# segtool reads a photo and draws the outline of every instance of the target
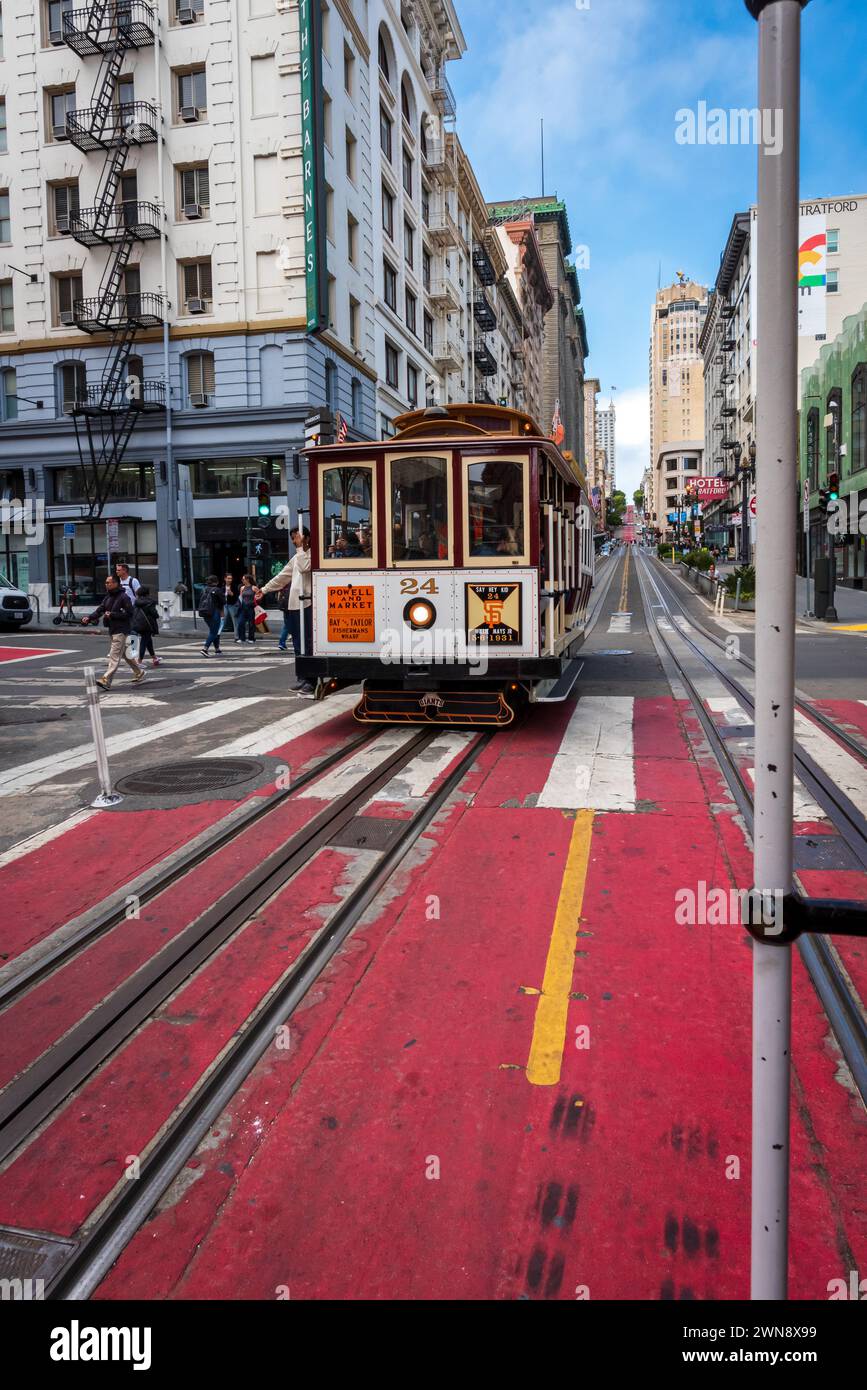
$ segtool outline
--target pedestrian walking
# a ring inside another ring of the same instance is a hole
[[[260,598],[270,593],[285,594],[284,625],[279,644],[282,650],[286,650],[287,637],[291,634],[296,660],[303,655],[312,655],[312,590],[310,540],[307,528],[294,530],[291,535],[295,547],[295,554],[283,570],[259,591]],[[312,683],[300,678],[293,688],[303,698],[313,698],[315,691]],[[304,636],[304,649],[302,654],[302,621]]]
[[[115,567],[118,580],[122,588],[133,606],[136,596],[141,589],[140,581],[131,574],[128,565],[124,562],[118,562]]]
[[[220,630],[220,636],[224,632],[227,620],[231,619],[235,642],[239,642],[238,629],[238,589],[232,574],[228,572],[224,577],[224,607]]]
[[[208,635],[201,650],[204,656],[209,657],[211,646],[218,657],[223,655],[220,648],[220,632],[225,604],[224,589],[216,575],[210,575],[207,581],[198,610],[199,614],[209,625]]]
[[[149,653],[154,667],[163,664],[155,652],[153,638],[159,631],[158,606],[151,596],[148,586],[140,585],[133,607],[132,630],[139,638],[138,656],[139,662],[143,663],[145,656]]]
[[[145,672],[140,663],[127,651],[127,641],[130,635],[133,613],[132,605],[117,576],[108,575],[105,581],[106,593],[101,602],[93,612],[81,620],[82,625],[88,625],[101,619],[110,636],[109,658],[105,674],[95,682],[105,691],[109,691],[121,659],[125,660],[133,672],[133,684],[139,684],[145,677]]]
[[[255,622],[256,592],[253,580],[250,575],[243,575],[238,592],[239,605],[238,610],[238,635],[240,644],[255,643]]]

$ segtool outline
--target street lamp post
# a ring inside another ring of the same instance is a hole
[[[749,485],[755,473],[756,453],[756,443],[752,441],[749,448],[749,462],[743,465],[741,478],[742,492],[742,511],[741,564],[749,565],[750,559],[749,526],[749,502],[750,498]],[[736,448],[736,458],[740,459],[741,449],[739,444]]]
[[[834,594],[836,582],[835,565],[835,550],[831,527],[827,523],[826,516],[827,549],[829,568],[828,582],[831,601],[824,614],[824,620],[828,622],[838,622],[838,617],[834,601]],[[838,400],[834,399],[828,402],[828,408],[832,415],[833,425],[833,449],[834,461],[833,468],[828,471],[839,475],[840,463],[840,409]]]

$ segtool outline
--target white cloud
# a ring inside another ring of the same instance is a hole
[[[649,392],[647,387],[639,387],[617,392],[614,397],[616,412],[616,448],[617,452],[616,485],[631,500],[633,493],[640,487],[643,474],[649,460],[650,441]],[[600,399],[606,403],[604,393]]]

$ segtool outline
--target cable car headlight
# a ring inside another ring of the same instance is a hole
[[[404,620],[414,631],[426,630],[432,627],[436,621],[437,614],[434,605],[427,600],[419,599],[414,599],[406,604],[403,613]]]

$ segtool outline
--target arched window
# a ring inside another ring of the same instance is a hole
[[[852,376],[851,385],[851,457],[848,470],[853,473],[867,467],[867,362],[858,364]]]
[[[325,402],[327,409],[333,412],[337,407],[337,383],[338,377],[336,364],[330,360],[325,363]]]
[[[387,83],[391,86],[392,55],[391,44],[384,26],[380,26],[378,38],[378,62],[380,71]]]
[[[281,404],[283,399],[283,348],[277,344],[264,347],[260,350],[259,358],[260,366],[260,402],[262,406],[273,406]]]
[[[211,407],[214,403],[215,387],[215,355],[209,351],[187,353],[184,359],[185,373],[186,404],[190,407],[199,408]]]
[[[71,414],[76,404],[86,400],[87,392],[87,379],[85,363],[77,361],[71,361],[58,364],[55,369],[55,400],[56,412],[58,416]]]
[[[408,77],[405,74],[401,82],[401,110],[404,118],[412,127],[414,112],[414,104],[412,90]]]

